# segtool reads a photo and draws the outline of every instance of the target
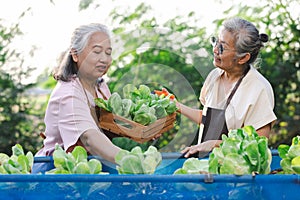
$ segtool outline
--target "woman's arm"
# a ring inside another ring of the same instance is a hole
[[[268,139],[270,134],[271,128],[271,123],[268,124],[262,127],[255,131],[259,134],[258,135],[267,137]]]
[[[180,109],[178,111],[182,114],[184,115],[193,121],[198,124],[200,124],[202,120],[202,110],[196,109],[191,108],[185,105],[178,102],[176,102],[176,106]]]
[[[83,144],[87,150],[89,152],[93,155],[97,155],[102,157],[107,160],[113,163],[115,163],[115,158],[116,154],[120,151],[120,148],[116,146],[102,133],[94,129],[90,129],[86,131],[80,136],[80,139]]]

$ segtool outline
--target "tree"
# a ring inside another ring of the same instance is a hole
[[[113,31],[114,35],[113,39],[114,49],[120,50],[120,54],[115,55],[116,58],[108,74],[110,78],[109,85],[111,90],[122,93],[122,89],[125,84],[130,83],[137,85],[144,84],[148,85],[153,89],[164,87],[176,95],[176,98],[188,105],[199,108],[200,104],[198,99],[201,87],[206,76],[213,67],[211,60],[212,50],[211,44],[204,27],[198,27],[192,24],[199,24],[192,11],[186,16],[179,16],[173,19],[166,21],[163,25],[159,25],[154,17],[146,16],[151,8],[143,3],[133,10],[117,10],[111,11],[112,27],[116,27]],[[155,142],[149,142],[148,145],[155,145],[162,151],[179,151],[184,146],[190,145],[195,142],[198,131],[198,125],[183,116],[178,115],[175,128],[167,132]],[[118,139],[118,145],[124,148],[128,147],[128,140],[124,139]],[[136,24],[136,28],[130,29],[132,24]]]
[[[270,7],[265,11],[269,13],[261,20],[267,25],[268,34],[271,36],[270,48],[262,55],[266,58],[266,68],[265,72],[270,79],[275,91],[276,101],[275,111],[278,117],[278,126],[276,127],[278,135],[274,134],[273,137],[273,145],[275,148],[282,143],[291,144],[292,138],[300,134],[300,128],[299,124],[300,118],[300,40],[299,42],[300,34],[300,17],[299,9],[293,16],[290,12],[300,7],[299,1],[293,0],[281,0],[277,2],[269,1]]]
[[[189,24],[197,24],[192,12],[188,15],[186,21],[182,15],[170,20],[160,27],[154,17],[147,17],[146,14],[151,8],[145,4],[141,4],[134,10],[116,8],[110,14],[112,27],[117,27],[113,30],[115,35],[119,51],[123,51],[114,62],[114,64],[109,73],[110,81],[110,86],[112,90],[117,90],[121,88],[123,83],[133,81],[137,84],[147,81],[161,85],[168,86],[173,89],[175,94],[180,94],[180,100],[187,104],[198,107],[197,96],[202,85],[203,79],[211,67],[209,56],[210,48],[207,37],[205,27],[196,27]],[[270,140],[270,146],[276,148],[281,143],[291,143],[291,138],[300,133],[298,122],[300,118],[300,91],[299,50],[300,46],[299,41],[299,21],[299,12],[293,8],[299,7],[299,2],[295,0],[280,0],[276,1],[266,0],[254,7],[248,6],[246,2],[238,4],[232,1],[233,6],[224,12],[224,19],[219,19],[214,22],[217,30],[225,18],[237,16],[247,19],[257,25],[260,30],[264,30],[270,37],[270,41],[260,55],[262,59],[260,71],[271,83],[273,87],[276,101],[275,110],[278,120],[273,130]],[[179,87],[173,88],[178,85],[177,80],[173,81],[174,74],[172,69],[182,75],[184,79],[188,81],[192,90],[185,90]],[[168,143],[174,135],[167,133],[159,142],[158,147]],[[179,143],[183,144],[187,142],[184,139],[192,136],[183,134]],[[158,68],[169,68],[163,73],[155,69],[155,65]],[[89,5],[96,1],[89,1],[88,5],[85,5],[83,9],[87,9]],[[188,125],[187,132],[193,132],[191,126]],[[135,30],[127,30],[135,24]]]
[[[125,83],[146,84],[153,88],[166,87],[176,95],[178,99],[188,105],[195,107],[200,107],[198,96],[205,77],[212,68],[211,55],[211,48],[205,27],[199,27],[194,24],[201,24],[192,11],[186,16],[178,16],[160,25],[155,18],[147,15],[152,9],[146,4],[142,3],[133,10],[126,8],[115,8],[110,15],[111,22],[106,22],[113,27],[113,42],[115,54],[115,58],[111,68],[108,73],[110,90],[120,92]],[[224,12],[224,19],[217,19],[214,23],[217,30],[225,18],[237,16],[247,19],[256,25],[270,36],[270,41],[260,55],[262,59],[260,71],[271,83],[274,90],[276,103],[275,110],[278,120],[274,127],[273,132],[269,141],[270,147],[276,148],[281,143],[290,143],[292,138],[300,132],[298,123],[300,118],[300,91],[299,50],[300,46],[299,41],[299,14],[290,12],[300,5],[296,0],[280,0],[276,1],[266,0],[261,2],[259,6],[251,7],[244,3],[236,4],[232,1],[233,6]],[[175,128],[165,134],[157,141],[144,144],[137,144],[124,138],[114,142],[124,148],[130,149],[134,146],[139,145],[146,149],[150,145],[155,145],[162,151],[178,151],[184,146],[196,142],[196,137],[199,127],[182,116],[178,116]],[[81,0],[80,10],[88,9],[93,4],[97,4],[93,7],[98,8],[97,1],[92,0],[88,1]]]
[[[22,54],[9,47],[10,43],[15,36],[22,34],[17,23],[8,27],[0,26],[0,132],[0,151],[9,155],[11,154],[11,147],[18,143],[19,143],[23,146],[25,151],[36,151],[38,139],[39,135],[35,132],[35,128],[39,125],[36,120],[38,116],[35,112],[32,102],[35,102],[29,100],[25,92],[35,84],[23,84],[22,80],[27,77],[32,69],[31,67],[27,68],[23,65],[24,61]]]

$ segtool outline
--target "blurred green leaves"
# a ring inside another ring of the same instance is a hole
[[[125,83],[132,83],[136,85],[145,84],[153,88],[164,87],[176,95],[178,100],[190,106],[197,108],[201,107],[198,100],[203,81],[208,73],[213,67],[211,58],[212,50],[208,38],[213,33],[208,33],[207,27],[203,27],[202,19],[197,17],[194,12],[190,12],[185,16],[177,16],[162,23],[151,14],[152,8],[145,2],[135,8],[123,7],[116,7],[110,13],[109,20],[105,22],[113,28],[113,45],[114,61],[108,73],[109,81],[109,86],[112,91],[121,91]],[[260,55],[262,62],[259,70],[272,84],[275,95],[275,112],[278,118],[269,141],[269,145],[276,149],[280,143],[291,143],[293,137],[300,132],[299,124],[300,116],[300,49],[300,29],[299,8],[299,0],[282,0],[278,1],[264,0],[257,5],[249,6],[246,1],[238,4],[234,1],[227,1],[233,5],[222,13],[224,18],[215,20],[212,25],[216,32],[224,19],[233,16],[239,16],[249,20],[258,26],[259,30],[268,34],[270,39]],[[25,100],[23,93],[29,86],[25,87],[7,72],[5,66],[13,54],[19,57],[20,65],[14,65],[15,72],[22,69],[22,54],[8,47],[11,40],[21,32],[17,24],[7,27],[0,25],[0,127],[1,133],[0,150],[9,152],[15,141],[21,142],[26,150],[36,150],[40,143],[35,129],[36,125],[31,120],[42,123],[43,118],[41,114],[39,121],[34,115],[36,114]],[[198,126],[183,117],[178,117],[178,122],[175,128],[170,132],[166,133],[155,142],[155,146],[163,151],[178,151],[183,147],[196,141],[195,137],[198,132]],[[80,11],[88,9],[92,12],[97,12],[97,7],[101,7],[101,0],[81,0],[79,6]],[[50,77],[48,82],[43,85],[48,88],[53,88],[56,82]],[[24,76],[31,71],[22,71],[17,77]],[[39,110],[44,113],[45,106]],[[117,141],[126,145],[126,138],[124,142]],[[50,1],[55,5],[55,0]],[[144,147],[150,144],[143,144]]]

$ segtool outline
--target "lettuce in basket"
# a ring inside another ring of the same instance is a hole
[[[134,121],[143,125],[147,125],[152,123],[156,121],[157,119],[156,115],[155,114],[155,109],[151,107],[146,106],[148,105],[143,104],[135,113],[134,111],[134,116],[133,121]]]
[[[123,99],[118,93],[114,92],[108,100],[106,100],[99,98],[95,98],[95,104],[101,108],[118,115],[134,121],[141,124],[146,126],[154,122],[158,119],[165,117],[177,111],[176,102],[172,101],[167,97],[163,96],[159,96],[156,94],[152,94],[149,87],[145,85],[140,85],[138,88],[131,84],[128,84],[123,87]]]
[[[118,93],[114,92],[110,97],[108,100],[107,104],[109,109],[110,110],[114,113],[120,115],[122,115],[122,99],[120,95]]]
[[[135,86],[131,84],[128,84],[124,86],[123,89],[123,98],[130,99],[136,99],[136,98],[139,94],[138,90]]]
[[[163,98],[153,95],[155,96],[153,100],[152,98],[151,104],[151,107],[155,108],[155,112],[157,119],[159,119],[167,116],[173,113],[177,110],[176,103],[174,101],[170,101],[170,99],[166,97],[163,97]]]
[[[139,96],[140,94],[141,99],[147,99],[151,98],[150,96],[151,92],[149,87],[145,85],[140,85],[138,90],[139,92]]]
[[[121,116],[125,117],[126,118],[131,119],[131,113],[132,113],[134,108],[134,104],[131,99],[122,99],[122,112]]]
[[[95,98],[94,100],[96,105],[100,108],[102,108],[108,111],[109,112],[113,111],[109,109],[108,106],[108,101],[101,98]]]
[[[167,116],[168,114],[166,110],[163,106],[158,104],[159,105],[154,105],[153,107],[155,110],[155,114],[157,117],[159,119]]]
[[[174,101],[170,101],[170,102],[166,108],[165,109],[168,114],[172,114],[172,113],[176,112],[177,108],[176,103]]]

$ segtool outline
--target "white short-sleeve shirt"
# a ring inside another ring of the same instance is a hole
[[[270,84],[252,65],[249,71],[242,81],[225,112],[225,116],[228,130],[240,128],[248,125],[252,125],[256,130],[270,123],[274,123],[276,119],[276,116],[273,110],[274,108],[274,97],[273,90]],[[219,91],[224,89],[220,82],[220,78],[224,71],[218,68],[216,68],[209,74],[201,90],[200,96],[200,100],[201,104],[205,107],[210,107],[219,109],[223,109],[226,103],[229,93],[227,96],[219,95],[223,93]]]
[[[95,106],[93,94],[92,96],[87,90],[86,95],[82,86],[78,78],[75,78],[68,82],[58,81],[56,86],[52,92],[49,100],[45,115],[44,121],[46,126],[45,133],[46,139],[44,139],[44,147],[35,155],[40,156],[45,156],[51,154],[54,150],[56,142],[65,149],[67,149],[71,146],[75,144],[78,140],[82,133],[89,129],[99,129],[91,114],[89,105],[91,106]],[[104,81],[98,86],[104,94],[108,97],[111,95],[107,85]],[[97,90],[97,96],[102,98],[102,94]]]

